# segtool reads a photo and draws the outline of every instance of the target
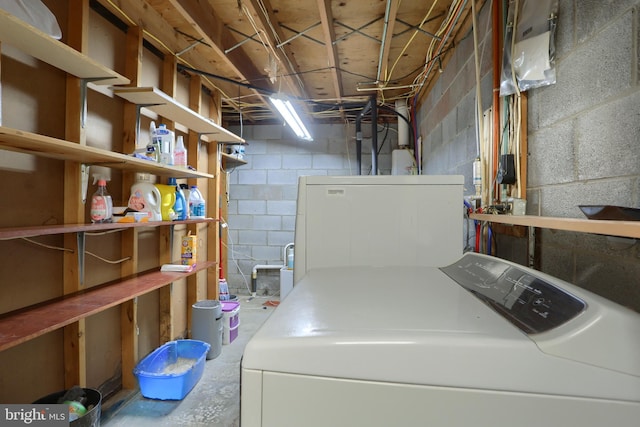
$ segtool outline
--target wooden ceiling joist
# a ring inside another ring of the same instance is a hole
[[[257,18],[261,27],[265,29],[263,34],[267,37],[270,47],[274,50],[273,54],[277,55],[276,49],[283,53],[284,58],[278,58],[284,69],[282,73],[278,73],[285,82],[292,94],[296,96],[306,98],[307,96],[302,85],[302,80],[296,77],[301,72],[288,43],[281,45],[281,41],[287,39],[279,25],[272,25],[278,22],[273,12],[273,8],[268,0],[261,0],[262,7],[256,0],[249,0],[243,4],[255,18]]]
[[[335,95],[335,99],[342,100],[343,94],[342,79],[340,73],[338,53],[335,44],[335,35],[333,15],[331,9],[331,0],[319,0],[317,1],[326,42],[325,44],[327,52],[328,64],[332,71],[332,79]]]

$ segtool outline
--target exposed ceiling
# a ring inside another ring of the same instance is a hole
[[[222,91],[224,121],[228,123],[238,122],[241,115],[244,123],[258,123],[276,118],[268,101],[269,93],[282,93],[298,101],[313,121],[342,121],[358,113],[353,104],[363,104],[375,95],[379,104],[393,105],[397,99],[410,99],[427,91],[456,44],[470,29],[471,1],[463,0],[154,0],[96,0],[125,24],[142,26],[147,41],[164,54],[177,54],[179,65],[185,72],[203,74],[205,85]]]

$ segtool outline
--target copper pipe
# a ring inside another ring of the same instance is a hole
[[[492,37],[493,59],[493,157],[492,180],[497,174],[499,160],[500,134],[500,130],[501,105],[499,93],[500,89],[501,57],[503,36],[502,7],[502,0],[493,0],[492,17]],[[495,183],[494,188],[495,202],[500,202],[499,184]]]

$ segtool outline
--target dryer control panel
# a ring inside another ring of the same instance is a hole
[[[548,331],[572,319],[587,307],[585,302],[555,285],[534,275],[530,269],[515,266],[498,258],[482,256],[474,253],[468,253],[455,263],[440,269],[456,282],[526,333],[533,334]]]

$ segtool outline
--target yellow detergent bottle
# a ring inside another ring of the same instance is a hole
[[[176,218],[176,214],[173,208],[176,200],[175,186],[159,184],[155,184],[155,187],[159,190],[160,194],[160,208],[161,216],[163,221],[172,221]]]

